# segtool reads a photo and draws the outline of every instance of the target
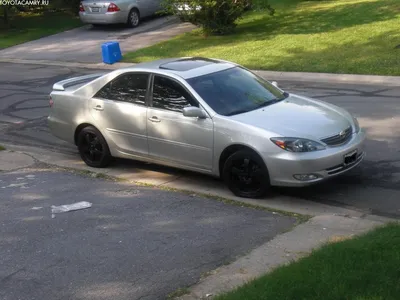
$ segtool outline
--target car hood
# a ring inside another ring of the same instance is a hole
[[[269,106],[245,113],[232,116],[230,118],[236,121],[263,129],[267,130],[273,133],[288,137],[297,137],[319,139],[337,134],[341,131],[351,126],[351,115],[346,111],[340,108],[330,104],[312,99],[295,95],[290,95],[287,99]]]

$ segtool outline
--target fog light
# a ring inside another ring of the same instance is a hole
[[[309,181],[314,180],[319,178],[319,176],[315,174],[297,174],[293,176],[295,177],[294,178],[301,181]]]

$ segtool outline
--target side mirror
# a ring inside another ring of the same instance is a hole
[[[183,115],[187,117],[202,118],[202,119],[207,117],[206,113],[201,109],[197,107],[191,106],[189,107],[184,107],[183,110]]]
[[[272,81],[271,84],[278,88],[279,87],[277,81]]]

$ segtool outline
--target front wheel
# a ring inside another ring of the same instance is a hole
[[[249,150],[241,150],[232,154],[226,161],[223,168],[222,176],[227,187],[237,196],[247,198],[259,198],[266,195],[270,187],[270,181],[268,171],[262,159],[255,153]]]
[[[138,26],[140,22],[140,14],[138,10],[136,9],[132,9],[129,14],[128,16],[127,25],[132,28],[134,28]]]
[[[97,168],[101,168],[105,167],[110,163],[111,159],[111,155],[106,141],[100,132],[93,126],[89,126],[82,129],[78,136],[77,144],[80,155],[82,159],[88,166]]]

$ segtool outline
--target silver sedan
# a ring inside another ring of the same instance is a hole
[[[102,24],[113,24],[124,23],[131,27],[137,27],[139,24],[142,18],[153,15],[161,10],[161,0],[116,0],[112,1],[108,0],[84,0],[80,2],[79,11],[79,15],[82,22],[95,25]]]
[[[344,109],[318,100],[286,92],[247,69],[234,63],[215,59],[199,58],[178,58],[154,61],[112,71],[67,79],[54,84],[50,97],[51,110],[48,121],[51,132],[57,137],[76,145],[84,162],[91,167],[106,167],[114,157],[145,161],[203,173],[222,178],[231,191],[237,196],[254,198],[266,195],[270,186],[303,186],[316,183],[343,173],[358,165],[365,156],[364,146],[365,134],[354,117]]]

